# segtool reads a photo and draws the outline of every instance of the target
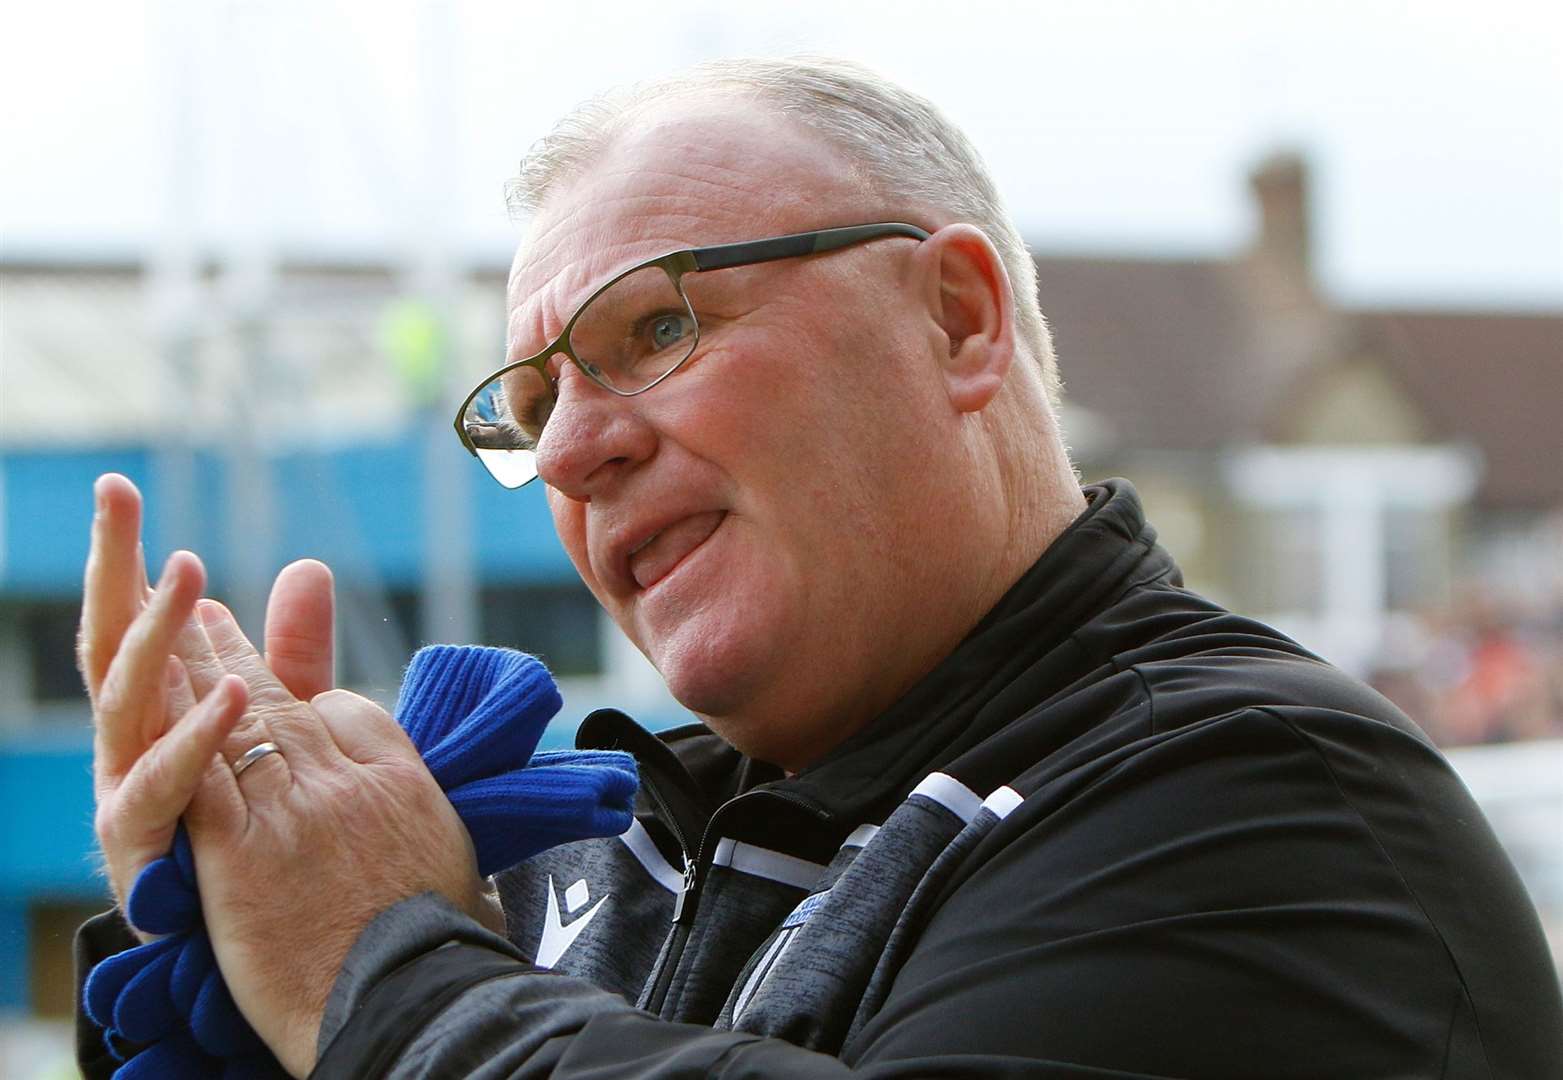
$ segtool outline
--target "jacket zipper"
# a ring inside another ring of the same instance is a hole
[[[683,921],[683,913],[694,887],[696,875],[696,864],[690,861],[686,854],[682,885],[676,898],[672,915],[672,923],[677,924]],[[689,910],[693,910],[692,903]]]
[[[672,975],[687,939],[688,927],[679,921],[687,901],[693,889],[696,876],[696,865],[691,859],[689,843],[678,819],[649,777],[643,781],[643,788],[653,803],[660,819],[666,823],[674,835],[684,862],[683,881],[675,900],[672,924],[668,939],[660,954],[664,959],[653,974],[652,991],[647,1000],[648,1011],[659,1015],[667,994]]]
[[[661,813],[669,819],[671,828],[679,842],[685,863],[682,885],[675,900],[668,940],[662,952],[663,960],[655,974],[652,991],[647,1001],[648,1011],[660,1017],[675,972],[687,943],[696,912],[707,841],[711,833],[711,826],[722,812],[741,800],[766,797],[799,806],[822,820],[829,817],[827,813],[797,797],[774,791],[750,792],[728,800],[712,814],[693,860],[682,833],[665,803],[652,785],[647,785],[648,793]]]

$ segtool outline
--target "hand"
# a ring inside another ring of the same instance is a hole
[[[194,555],[179,551],[169,558],[155,592],[149,590],[139,538],[141,509],[139,493],[125,478],[109,474],[98,481],[78,643],[78,661],[94,711],[95,827],[114,898],[122,907],[135,876],[145,865],[169,851],[177,821],[194,787],[178,778],[198,776],[240,714],[244,704],[242,680],[216,682],[198,709],[182,667],[170,654],[177,636],[203,633],[190,616],[204,584],[204,570]],[[187,739],[165,740],[169,715],[185,714]]]
[[[156,592],[148,589],[140,543],[141,503],[139,492],[126,478],[109,473],[95,484],[96,509],[85,579],[77,658],[94,711],[95,827],[113,894],[121,906],[135,877],[146,864],[169,851],[175,827],[205,767],[243,711],[246,691],[242,679],[223,680],[219,672],[207,681],[207,695],[198,708],[185,667],[172,656],[177,643],[185,654],[206,657],[212,652],[192,609],[204,585],[204,571],[195,555],[179,551],[169,558]],[[310,697],[332,687],[331,572],[320,563],[305,560],[285,568],[272,590],[266,621],[267,662],[295,696]],[[173,716],[184,716],[190,738],[174,741],[164,738]]]
[[[241,1011],[287,1069],[302,1077],[313,1067],[320,1021],[330,990],[351,945],[374,916],[400,899],[431,889],[501,932],[504,927],[480,878],[468,833],[406,734],[382,708],[355,694],[337,689],[302,703],[287,692],[222,606],[206,600],[199,606],[212,656],[186,656],[195,693],[208,693],[218,670],[242,676],[251,703],[238,729],[265,733],[282,751],[256,760],[239,778],[220,759],[207,768],[185,819],[193,842],[206,922],[219,964]],[[243,739],[234,739],[223,753],[231,763]]]

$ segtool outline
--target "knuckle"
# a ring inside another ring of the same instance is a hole
[[[170,786],[174,779],[169,766],[168,755],[164,750],[165,742],[161,741],[148,749],[139,763],[136,785],[143,792],[164,792],[170,790]]]
[[[327,709],[339,709],[355,707],[359,703],[368,701],[360,696],[344,688],[333,688],[314,695],[310,700],[310,704],[318,709],[323,706]]]
[[[284,725],[297,721],[297,703],[281,701],[265,694],[252,697],[246,720],[255,726],[269,728],[274,725]]]
[[[121,830],[117,813],[110,803],[99,803],[94,815],[94,832],[101,847],[106,849],[113,846],[119,839]]]
[[[324,647],[329,647],[330,637],[323,632],[304,630],[274,630],[267,635],[266,647],[268,653],[274,658],[280,655],[288,659],[314,659]]]
[[[125,678],[123,666],[111,663],[100,681],[95,712],[101,720],[105,714],[113,714],[122,711],[126,692],[124,684]]]

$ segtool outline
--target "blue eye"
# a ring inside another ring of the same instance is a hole
[[[668,314],[655,318],[649,328],[652,345],[657,349],[669,348],[688,336],[692,329],[691,321],[687,315]]]

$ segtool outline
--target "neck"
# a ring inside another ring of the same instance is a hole
[[[1003,534],[988,541],[993,554],[983,591],[986,614],[1088,506],[1078,477],[1070,463],[1054,413],[1040,399],[999,403],[992,420],[993,470],[998,479],[995,496],[1002,505]]]

